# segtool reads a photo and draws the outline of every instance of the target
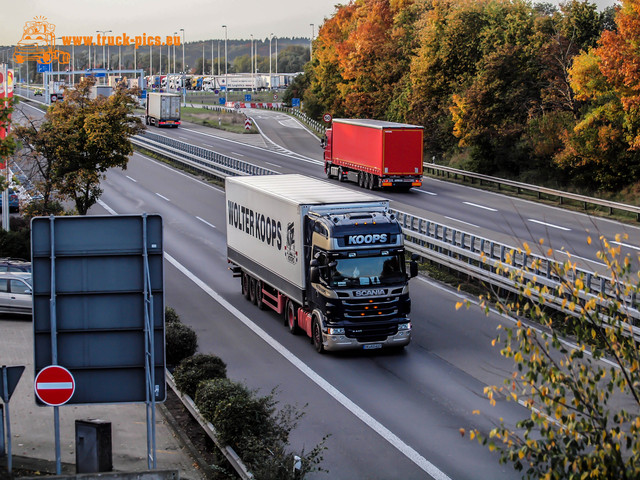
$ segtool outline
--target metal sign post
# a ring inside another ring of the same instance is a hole
[[[6,439],[8,459],[7,463],[9,475],[12,471],[12,453],[11,432],[9,406],[9,401],[14,390],[25,368],[24,366],[14,366],[12,367],[2,366],[2,381],[0,385],[0,396],[4,403],[4,408],[6,412]],[[0,422],[2,421],[2,417],[0,415]]]

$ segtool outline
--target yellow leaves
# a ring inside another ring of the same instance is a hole
[[[455,306],[456,311],[458,310],[464,305],[463,302],[457,302]]]
[[[480,411],[478,410],[473,410],[472,413],[474,415],[480,415]]]
[[[473,430],[469,432],[469,436],[470,440],[473,440],[475,437],[475,430],[474,432]]]
[[[459,432],[463,438],[465,436],[465,432],[466,433],[464,428],[460,428],[459,431]]]
[[[591,237],[589,237],[591,236],[587,237],[587,244],[590,245],[591,245],[592,241]]]
[[[524,241],[523,245],[523,249],[524,248],[527,255],[531,255],[531,249],[526,241],[525,243]]]

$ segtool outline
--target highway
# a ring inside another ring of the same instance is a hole
[[[292,435],[292,448],[308,450],[329,434],[323,465],[330,474],[314,474],[313,478],[494,479],[521,478],[510,466],[499,465],[497,456],[459,433],[459,429],[478,428],[486,433],[502,418],[510,424],[529,415],[525,408],[502,399],[492,408],[482,393],[486,385],[501,384],[512,368],[490,344],[498,326],[511,321],[494,313],[486,317],[477,308],[455,310],[458,294],[423,277],[411,280],[413,341],[404,353],[351,353],[318,355],[304,336],[292,336],[273,312],[260,311],[241,296],[239,279],[232,278],[226,263],[224,191],[136,153],[125,171],[111,170],[102,185],[104,192],[100,204],[91,209],[91,214],[159,213],[163,216],[165,241],[165,302],[176,309],[184,321],[197,330],[201,352],[218,354],[228,365],[228,376],[266,394],[278,385],[280,402],[298,405],[307,412]],[[586,232],[601,232],[609,236],[624,231],[630,233],[629,246],[640,245],[638,229],[631,227],[426,178],[424,186],[408,194],[381,192],[393,201],[395,208],[451,225],[459,221],[461,229],[511,244],[552,236],[544,245],[563,246],[590,260],[595,250],[586,244]],[[249,145],[232,141],[210,129],[191,125],[172,130],[150,130],[282,172],[296,172],[323,177],[319,142],[289,118],[275,112],[249,112],[272,142],[247,134]]]
[[[567,251],[579,266],[594,271],[604,271],[604,265],[597,257],[597,251],[603,249],[599,239],[601,235],[615,243],[615,235],[627,236],[619,241],[623,255],[629,254],[636,260],[640,249],[640,231],[638,227],[580,213],[476,189],[431,178],[425,178],[422,187],[412,189],[410,193],[379,191],[375,193],[390,199],[394,208],[467,232],[517,247],[527,242],[534,252],[547,255],[549,247],[553,249],[555,258],[560,261],[567,260]],[[197,126],[168,130],[151,129],[150,131],[213,150],[225,155],[254,163],[281,173],[301,173],[325,179],[322,161],[322,151],[318,139],[305,129],[294,119],[279,112],[245,110],[270,140],[261,140],[263,147],[238,145],[225,139],[214,130]],[[347,187],[357,189],[356,184],[344,183]],[[593,240],[590,246],[586,240],[589,236]],[[544,240],[543,247],[539,247],[540,239]],[[261,143],[253,139],[252,143]]]
[[[224,196],[221,190],[135,153],[126,172],[112,170],[103,184],[104,194],[100,205],[92,209],[91,214],[160,213],[164,222],[166,262],[166,304],[175,308],[186,323],[197,330],[201,352],[217,354],[228,363],[228,376],[266,393],[278,385],[280,401],[305,407],[306,414],[292,437],[293,447],[309,449],[328,434],[324,466],[330,470],[329,478],[407,479],[432,478],[444,479],[519,478],[511,468],[499,465],[496,456],[458,433],[460,428],[479,428],[487,432],[500,416],[513,423],[527,414],[524,408],[512,402],[501,402],[493,409],[484,398],[483,389],[486,384],[500,383],[511,367],[490,344],[499,323],[509,321],[497,316],[486,318],[477,311],[455,310],[458,294],[421,278],[412,280],[414,340],[404,353],[318,355],[304,336],[292,336],[273,312],[260,311],[240,294],[240,283],[227,269],[226,258]]]

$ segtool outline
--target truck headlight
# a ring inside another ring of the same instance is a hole
[[[411,330],[411,324],[410,322],[408,323],[402,323],[398,324],[398,331],[406,331]]]
[[[339,328],[329,327],[328,330],[328,334],[331,335],[344,335],[345,333],[345,329],[343,328]]]

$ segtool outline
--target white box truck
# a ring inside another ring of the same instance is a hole
[[[227,255],[233,275],[241,278],[241,289],[244,296],[262,309],[269,307],[282,316],[285,324],[292,333],[305,332],[318,352],[352,349],[402,348],[409,344],[411,337],[409,279],[417,274],[417,263],[412,259],[407,274],[402,229],[390,211],[388,200],[363,192],[359,192],[301,175],[283,175],[228,177],[226,181]]]
[[[180,125],[181,99],[180,95],[169,93],[152,93],[147,94],[146,113],[146,125],[178,127]]]

